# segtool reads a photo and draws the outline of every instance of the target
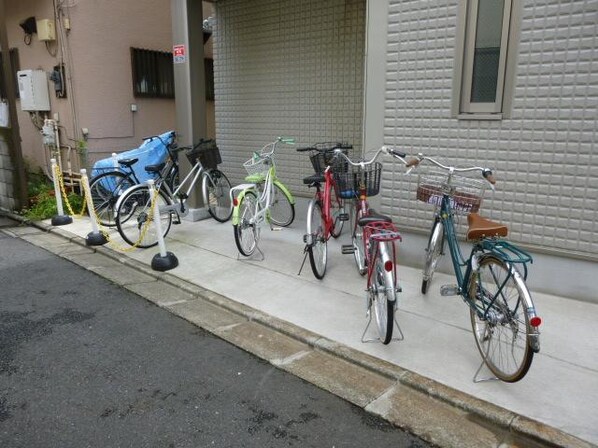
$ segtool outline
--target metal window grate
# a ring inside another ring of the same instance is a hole
[[[134,97],[167,98],[174,98],[174,74],[172,58],[172,53],[135,48],[131,48],[132,69]]]

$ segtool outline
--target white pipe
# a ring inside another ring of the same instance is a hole
[[[57,166],[56,159],[52,158],[51,163],[52,177],[54,186],[56,202],[57,206],[57,211],[59,216],[64,216],[64,211],[62,201],[61,190],[59,184],[59,179],[56,178],[56,170]]]
[[[81,177],[81,182],[83,186],[84,191],[90,218],[93,233],[99,233],[99,227],[96,218],[96,214],[95,214],[93,201],[90,190],[88,177],[86,173],[86,169],[80,169]]]
[[[158,244],[160,251],[160,256],[164,258],[167,254],[166,248],[162,232],[162,228],[160,218],[160,213],[159,208],[157,205],[157,198],[158,192],[155,188],[153,179],[148,179],[147,183],[151,192],[151,203],[155,204],[153,208],[153,215],[155,230],[157,234],[157,238]]]

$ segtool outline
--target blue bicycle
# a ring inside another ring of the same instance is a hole
[[[507,226],[482,217],[477,213],[481,204],[484,188],[489,183],[493,186],[495,182],[490,169],[479,167],[460,168],[445,165],[430,157],[418,154],[419,163],[430,162],[442,171],[436,173],[419,176],[417,195],[418,200],[435,205],[436,211],[428,242],[421,289],[422,294],[427,293],[440,256],[444,254],[444,247],[448,244],[457,284],[441,286],[441,296],[460,295],[470,309],[471,322],[476,342],[483,361],[473,378],[475,382],[487,380],[478,378],[481,368],[485,364],[496,378],[506,382],[515,382],[521,380],[529,370],[534,354],[540,351],[539,330],[542,320],[537,314],[529,291],[525,282],[528,271],[527,264],[532,262],[532,256],[504,239],[508,233]],[[465,259],[461,251],[456,234],[454,216],[458,213],[468,213],[467,238],[473,245],[469,258]],[[467,178],[457,173],[480,172],[485,180]]]

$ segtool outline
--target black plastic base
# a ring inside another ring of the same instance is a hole
[[[154,270],[163,272],[177,267],[179,263],[177,257],[171,252],[167,252],[166,256],[162,257],[159,253],[154,256],[151,263],[151,268]]]
[[[97,246],[106,244],[108,241],[106,237],[103,233],[99,232],[90,232],[87,236],[85,242],[86,240],[86,245],[91,246]]]
[[[51,220],[51,224],[54,226],[58,226],[70,224],[73,222],[72,217],[67,215],[54,215]]]

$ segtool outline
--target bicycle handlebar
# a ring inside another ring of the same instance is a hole
[[[457,167],[445,165],[431,157],[423,155],[422,153],[419,153],[416,158],[411,161],[415,162],[410,166],[414,167],[418,166],[422,161],[428,161],[440,168],[447,171],[451,173],[458,172],[464,172],[481,171],[482,176],[493,186],[496,182],[492,172],[489,168],[475,166],[471,167]]]
[[[351,144],[338,142],[321,142],[313,145],[313,146],[301,148],[297,148],[297,152],[316,151],[323,153],[327,152],[331,152],[337,149],[346,150],[354,148]]]
[[[351,161],[347,155],[343,153],[341,149],[334,149],[336,158],[339,154],[343,156],[348,163],[353,166],[359,167],[363,169],[365,166],[372,165],[382,152],[386,153],[394,158],[399,159],[402,163],[408,167],[412,166],[413,160],[406,160],[407,154],[387,146],[383,146],[378,149],[373,157],[368,161],[363,161],[355,162]]]

